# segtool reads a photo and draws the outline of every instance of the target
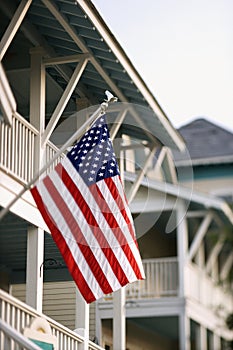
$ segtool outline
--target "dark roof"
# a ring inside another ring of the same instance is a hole
[[[190,123],[185,125],[178,129],[178,130],[184,139],[187,147],[187,152],[183,154],[175,151],[173,152],[176,164],[177,165],[184,165],[191,159],[193,165],[233,162],[233,133],[203,118],[200,118],[195,120]]]

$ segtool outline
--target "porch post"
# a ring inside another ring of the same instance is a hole
[[[30,51],[31,55],[30,96],[30,123],[37,128],[39,132],[39,135],[37,139],[36,151],[34,155],[34,173],[38,172],[43,164],[43,160],[44,152],[41,146],[41,136],[44,130],[45,120],[45,69],[42,63],[42,59],[43,53],[42,48],[36,48]],[[42,312],[43,288],[43,272],[44,250],[44,231],[36,227],[29,227],[28,231],[27,254],[26,281],[26,303],[33,307],[38,311]]]
[[[179,287],[179,297],[184,297],[185,295],[185,265],[186,257],[188,246],[188,232],[186,214],[184,203],[182,200],[179,200],[179,203],[177,207],[177,249],[178,265]]]
[[[27,260],[26,283],[26,303],[36,309],[37,311],[42,312],[43,288],[43,269],[44,245],[44,232],[42,229],[32,226],[28,227],[27,248]]]
[[[126,327],[125,306],[125,287],[122,287],[122,288],[115,292],[114,291],[113,304],[113,350],[125,350],[126,344]]]
[[[84,342],[83,344],[79,346],[80,350],[88,350],[89,348],[88,344],[89,342],[89,304],[86,303],[78,289],[77,287],[76,290],[76,302],[75,323],[75,332],[84,337]]]
[[[221,350],[221,340],[218,334],[214,333],[213,334],[213,349],[217,350]]]
[[[200,324],[200,338],[199,336],[200,341],[200,345],[199,349],[202,350],[207,350],[207,330],[204,326]]]
[[[186,215],[186,211],[183,200],[179,200],[177,208],[176,216],[177,228],[177,253],[178,261],[179,295],[180,298],[185,298],[185,262],[188,246],[188,232]],[[179,346],[180,350],[191,350],[190,337],[190,320],[187,315],[187,311],[186,306],[184,306],[179,317],[179,342],[180,342]]]
[[[185,306],[179,316],[179,349],[182,350],[191,350],[190,336],[191,332],[190,327],[190,320],[187,315],[186,313]]]

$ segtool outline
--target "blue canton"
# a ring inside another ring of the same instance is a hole
[[[112,177],[119,174],[119,170],[109,133],[109,131],[106,123],[105,116],[101,116],[93,125],[75,145],[68,153],[67,156],[80,175],[88,186],[106,178]]]

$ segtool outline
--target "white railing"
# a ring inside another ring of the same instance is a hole
[[[83,338],[74,332],[50,318],[43,314],[38,313],[38,312],[26,304],[13,297],[4,291],[0,290],[0,319],[18,332],[22,333],[25,328],[30,326],[34,318],[38,317],[42,317],[47,320],[50,325],[53,335],[55,335],[58,341],[58,350],[62,350],[66,349],[73,350],[78,350],[82,348],[83,344]],[[12,338],[10,339],[1,328],[0,330],[0,349],[15,350],[20,350],[23,348],[17,344]],[[103,350],[103,348],[90,341],[89,342],[89,349],[94,350]]]
[[[178,262],[177,257],[171,257],[169,258],[143,259],[143,263],[146,279],[144,280],[137,281],[126,286],[126,299],[142,299],[153,298],[170,297],[174,297],[178,296],[179,287],[178,284]],[[109,301],[112,299],[112,295],[110,294],[103,298],[103,301]]]
[[[194,300],[208,308],[213,310],[223,317],[232,311],[233,301],[233,297],[229,290],[230,289],[225,289],[215,281],[209,276],[207,274],[204,269],[199,268],[196,264],[189,264],[185,266],[185,295],[189,298]]]
[[[34,176],[36,149],[36,137],[39,133],[34,127],[18,114],[13,117],[11,126],[7,125],[4,121],[0,122],[0,167],[15,178],[24,183],[28,183]],[[58,150],[59,149],[48,140],[45,150],[45,163],[48,163],[55,155]],[[62,159],[63,155],[60,155],[56,160],[47,170],[47,173],[52,170],[57,163]]]
[[[51,159],[55,156],[59,149],[51,142],[49,140],[46,145],[45,165],[46,164],[48,164]],[[48,173],[52,170],[53,170],[55,166],[59,163],[64,156],[64,154],[63,154],[56,158],[56,159],[52,165],[47,169],[46,173]]]
[[[0,122],[0,166],[6,171],[24,183],[28,183],[34,174],[35,140],[36,136],[38,135],[38,131],[29,123],[25,119],[19,115],[12,117],[12,125],[10,126],[3,122],[4,121]]]
[[[143,263],[146,279],[142,281],[138,281],[134,283],[130,284],[126,287],[126,294],[127,298],[154,298],[161,297],[178,296],[178,269],[177,265],[178,263],[176,257],[171,257],[169,258],[145,259],[144,258]]]

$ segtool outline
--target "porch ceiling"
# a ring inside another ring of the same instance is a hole
[[[92,106],[101,103],[105,96],[103,92],[107,89],[117,96],[120,102],[127,102],[148,107],[153,113],[141,116],[144,121],[151,131],[163,144],[174,149],[183,148],[184,144],[182,138],[173,128],[159,104],[135,69],[123,50],[98,13],[91,1],[57,0],[51,1],[33,0],[31,5],[17,33],[3,58],[3,64],[16,100],[19,113],[28,118],[29,114],[30,58],[30,49],[39,46],[43,46],[47,57],[61,57],[84,53],[89,53],[91,57],[65,111],[63,117],[69,115],[77,110],[76,99],[87,99]],[[63,65],[47,67],[46,116],[48,121],[51,115],[75,68],[75,63],[67,63]],[[0,37],[2,37],[20,2],[19,0],[1,0],[0,5]]]

